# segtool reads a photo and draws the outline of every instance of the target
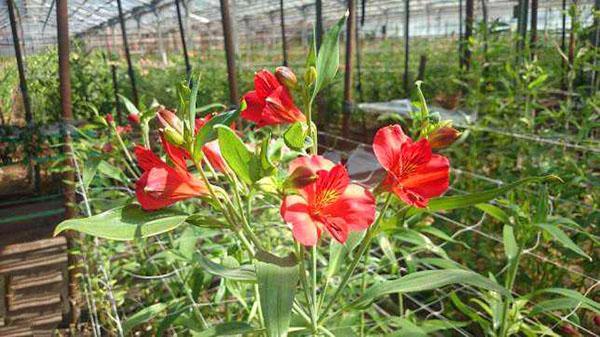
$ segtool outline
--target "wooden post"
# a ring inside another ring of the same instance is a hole
[[[464,64],[463,49],[463,33],[462,29],[463,25],[463,0],[459,0],[459,10],[458,8],[459,14],[459,20],[458,33],[459,37],[458,42],[459,67],[461,69],[462,69]]]
[[[227,62],[228,80],[229,84],[230,104],[234,106],[238,106],[238,89],[236,73],[235,55],[235,51],[232,32],[232,26],[229,5],[229,0],[220,0],[221,13],[223,29],[225,49]]]
[[[474,14],[474,0],[466,0],[466,24],[465,31],[463,53],[464,51],[464,64],[466,69],[469,70],[471,65],[471,52],[469,44],[469,41],[472,36],[473,32]]]
[[[404,48],[405,50],[404,69],[403,81],[406,97],[410,97],[409,72],[408,74],[409,68],[409,55],[410,57],[409,48],[409,39],[410,35],[409,34],[410,4],[410,0],[405,0],[405,15]]]
[[[283,64],[284,66],[288,66],[288,60],[287,45],[285,27],[284,8],[284,4],[283,0],[280,0],[280,20],[281,30],[282,46],[283,60]]]
[[[593,23],[594,29],[594,34],[592,43],[594,48],[596,52],[594,55],[592,63],[593,65],[592,69],[594,69],[591,76],[590,91],[590,95],[594,95],[596,93],[598,85],[596,66],[597,64],[597,57],[600,35],[600,20],[597,16],[600,9],[600,0],[595,0],[594,10],[596,13]]]
[[[132,63],[130,53],[129,46],[127,38],[126,27],[123,14],[121,0],[117,0],[118,10],[123,42],[123,45],[128,66],[128,71],[132,88],[133,103],[139,108],[139,102],[135,74]]]
[[[356,15],[355,0],[347,0],[349,16],[348,17],[346,31],[346,42],[344,88],[343,115],[343,131],[347,136],[349,129],[349,122],[350,116],[353,110],[352,94],[353,86],[352,76],[353,68],[353,51],[355,39],[356,22],[355,24]]]
[[[63,182],[63,192],[65,200],[65,216],[67,219],[75,216],[76,212],[75,205],[76,201],[75,194],[75,177],[74,175],[75,165],[71,142],[70,129],[73,121],[69,61],[69,42],[68,11],[67,0],[56,0],[56,15],[59,73],[60,91],[64,140],[63,150],[66,156],[69,169],[64,173]],[[79,272],[77,255],[71,253],[69,256],[69,299],[71,303],[71,316],[70,323],[75,324],[78,322],[80,314],[79,305],[79,297],[78,276]],[[77,236],[74,232],[70,231],[67,236],[69,250],[75,249],[75,244],[74,240]]]
[[[190,78],[191,74],[191,67],[188,55],[184,28],[182,20],[180,5],[180,1],[179,0],[175,0],[176,9],[179,29],[182,46],[183,53],[186,69],[186,73],[188,78]]]
[[[423,81],[425,76],[426,66],[427,60],[427,56],[425,55],[421,55],[420,58],[419,66],[418,70],[418,74],[417,78],[419,81]]]
[[[531,0],[531,19],[530,40],[531,58],[533,59],[535,56],[537,40],[538,13],[538,0]]]
[[[517,53],[523,52],[525,48],[526,44],[526,39],[528,27],[528,12],[529,0],[519,0],[519,33]]]
[[[19,84],[25,112],[25,116],[27,131],[29,135],[29,141],[26,145],[26,151],[30,164],[28,170],[28,174],[32,181],[36,192],[40,192],[40,169],[36,159],[35,158],[35,152],[36,144],[33,133],[35,125],[31,108],[31,103],[28,90],[20,42],[19,40],[13,0],[7,0],[7,6],[13,40],[13,43],[19,78]]]

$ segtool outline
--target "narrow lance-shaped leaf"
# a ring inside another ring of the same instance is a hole
[[[504,225],[503,230],[503,235],[504,249],[508,260],[513,260],[517,256],[518,252],[518,246],[514,234],[513,227],[509,225]]]
[[[513,189],[526,184],[540,182],[557,180],[561,179],[554,175],[547,175],[549,176],[535,177],[530,177],[522,179],[512,183],[507,184],[495,189],[463,195],[435,198],[430,201],[427,208],[412,208],[407,212],[407,216],[411,216],[423,212],[434,212],[444,210],[450,210],[460,208],[468,207],[487,202]]]
[[[158,303],[142,309],[134,314],[122,323],[123,333],[127,336],[130,330],[136,326],[149,321],[157,316],[163,312],[167,308],[167,304],[163,303]]]
[[[132,204],[115,208],[93,216],[85,218],[70,219],[62,222],[55,228],[54,235],[66,230],[73,230],[90,235],[113,240],[132,240],[152,236],[173,230],[185,222],[188,215],[171,209],[167,209],[151,212],[144,211],[139,205]]]
[[[193,158],[196,162],[202,158],[202,146],[211,141],[217,138],[217,134],[214,126],[221,125],[229,125],[237,119],[241,110],[237,110],[233,110],[221,113],[211,118],[198,132],[195,137],[192,155]]]
[[[192,337],[208,337],[229,336],[233,336],[246,335],[251,333],[255,333],[259,331],[259,329],[254,328],[246,322],[226,322],[213,326],[202,331],[190,331]]]
[[[339,66],[339,37],[341,30],[344,25],[349,14],[347,11],[346,14],[324,35],[322,43],[319,49],[316,61],[317,77],[312,97],[313,100],[319,91],[335,77]]]
[[[256,256],[257,260],[255,263],[261,307],[267,331],[267,337],[287,337],[290,321],[293,301],[299,276],[299,269],[295,258],[291,255],[286,258],[280,258],[264,251],[259,251]]]
[[[542,229],[548,233],[557,241],[566,248],[584,257],[585,257],[591,261],[593,259],[588,255],[570,239],[566,233],[556,225],[548,224],[534,224],[538,227]]]
[[[489,290],[494,291],[510,297],[510,292],[493,281],[472,271],[459,269],[445,269],[443,270],[433,270],[421,271],[413,273],[395,280],[382,282],[368,289],[356,300],[352,303],[352,307],[363,307],[382,296],[393,293],[407,293],[425,291],[436,289],[451,284],[466,284]]]
[[[218,276],[227,279],[237,281],[245,281],[252,282],[256,281],[256,275],[255,271],[250,268],[244,268],[243,266],[239,268],[229,268],[217,263],[213,262],[201,254],[199,253],[195,254],[196,262],[200,265],[202,269],[210,274]]]

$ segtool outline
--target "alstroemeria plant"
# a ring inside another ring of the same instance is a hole
[[[462,197],[440,197],[448,190],[450,178],[450,162],[448,158],[431,150],[448,146],[460,135],[457,131],[430,116],[423,97],[411,130],[398,125],[385,126],[375,133],[372,145],[374,156],[385,174],[377,184],[369,186],[353,181],[344,164],[326,159],[318,153],[317,129],[312,120],[312,108],[318,92],[333,81],[339,65],[338,37],[345,21],[344,17],[325,35],[319,52],[313,45],[307,59],[303,81],[299,81],[292,69],[280,67],[273,72],[263,69],[255,73],[253,90],[243,96],[238,109],[207,115],[195,105],[199,80],[180,91],[183,98],[177,109],[168,109],[156,104],[151,108],[157,121],[160,142],[151,150],[148,132],[143,136],[144,144],[136,146],[134,151],[140,173],[135,184],[136,201],[131,205],[114,209],[82,221],[70,220],[62,223],[56,230],[73,229],[113,239],[129,240],[160,234],[185,224],[216,228],[235,237],[244,253],[236,254],[238,267],[221,265],[199,254],[188,255],[186,262],[204,272],[234,282],[255,284],[248,290],[256,302],[237,318],[244,321],[223,323],[212,330],[196,305],[192,314],[186,316],[186,328],[235,334],[286,336],[290,331],[302,335],[334,335],[330,329],[334,317],[363,306],[386,294],[432,289],[454,282],[464,282],[506,295],[506,290],[493,281],[465,270],[433,276],[416,273],[386,287],[367,289],[363,294],[345,293],[376,236],[382,235],[382,223],[398,222],[407,227],[406,219],[426,213],[484,203],[515,186]],[[261,211],[252,207],[257,201],[277,210],[265,224]],[[147,130],[149,117],[147,111],[132,118],[137,125],[142,115],[142,131]],[[188,315],[183,311],[164,306],[173,315]],[[193,208],[178,207],[183,203],[194,204]],[[263,234],[267,231],[277,233],[273,238]],[[132,158],[126,147],[122,148],[128,158]],[[217,336],[217,332],[200,335]],[[168,324],[179,324],[176,318]],[[113,119],[107,122],[114,127]]]

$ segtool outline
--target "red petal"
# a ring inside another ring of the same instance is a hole
[[[371,192],[359,185],[355,184],[349,184],[342,195],[337,202],[328,207],[325,211],[329,216],[343,218],[349,230],[358,231],[366,229],[374,222],[376,210],[376,206],[375,199]]]
[[[297,241],[306,246],[315,246],[320,235],[320,231],[310,215],[308,206],[303,198],[297,195],[291,195],[284,198],[280,209],[281,215],[285,222],[292,226],[293,236]]]
[[[214,169],[220,172],[225,172],[227,166],[222,157],[218,143],[216,140],[205,144],[202,149],[204,154],[211,165]]]
[[[440,196],[448,189],[449,183],[449,170],[450,166],[447,158],[441,155],[433,154],[428,162],[420,167],[412,174],[401,180],[400,182],[403,187],[427,199]]]
[[[300,122],[306,121],[306,117],[302,113],[294,104],[288,90],[284,86],[280,86],[268,97],[266,99],[265,107],[263,111],[262,122],[263,125],[269,125],[289,123]]]
[[[162,134],[161,134],[160,138],[164,149],[168,156],[176,167],[177,168],[183,170],[181,171],[187,172],[187,165],[186,160],[189,156],[188,152],[182,148],[171,144],[166,140]]]
[[[136,145],[134,152],[137,159],[138,165],[143,171],[147,171],[154,167],[159,166],[166,165],[162,160],[149,149],[141,146],[140,145]]]
[[[241,117],[257,124],[261,122],[262,115],[265,104],[264,98],[262,99],[258,97],[256,91],[252,91],[247,93],[244,97],[246,104],[246,109],[242,110]]]
[[[323,224],[332,237],[342,244],[345,243],[348,237],[349,231],[348,227],[344,219],[340,218],[336,218],[328,217],[328,218],[322,218]]]
[[[263,69],[255,74],[254,80],[255,90],[258,98],[264,99],[272,93],[277,87],[281,86],[274,74],[267,70]]]
[[[399,161],[401,157],[402,148],[404,144],[412,140],[404,134],[400,125],[391,125],[378,130],[374,138],[373,145],[373,150],[380,164],[388,171],[392,170]]]
[[[302,156],[295,159],[290,162],[288,171],[290,174],[296,170],[299,166],[304,166],[312,170],[313,174],[320,170],[325,170],[330,171],[335,165],[333,162],[319,155],[314,155],[312,156]]]

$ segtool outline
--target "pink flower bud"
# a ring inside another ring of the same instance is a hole
[[[600,315],[595,315],[593,319],[595,325],[599,327],[600,327]]]
[[[570,336],[580,336],[580,334],[573,326],[569,324],[566,324],[561,327],[561,330],[565,335]]]
[[[293,71],[289,68],[284,66],[279,66],[281,67],[277,67],[275,71],[275,75],[278,81],[285,86],[290,89],[295,88],[297,84],[297,80],[296,76]]]
[[[430,145],[432,149],[442,149],[447,147],[451,145],[460,137],[461,133],[452,127],[450,126],[445,126],[435,130],[430,134],[428,138]]]
[[[112,144],[111,143],[107,143],[105,144],[104,144],[102,148],[102,152],[107,153],[109,153],[113,151],[113,149],[114,149]]]
[[[105,118],[106,122],[110,124],[112,124],[114,121],[114,117],[113,119],[112,113],[111,115],[110,113],[106,115]]]
[[[127,118],[129,122],[133,125],[139,125],[140,123],[140,119],[139,114],[130,113]]]
[[[160,107],[157,116],[160,123],[163,128],[171,128],[175,131],[179,133],[183,136],[183,123],[175,113],[163,107]]]

